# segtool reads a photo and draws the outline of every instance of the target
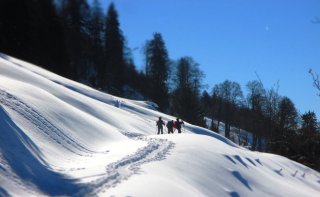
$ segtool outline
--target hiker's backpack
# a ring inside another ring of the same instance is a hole
[[[176,128],[177,124],[175,120],[173,123],[173,128]]]

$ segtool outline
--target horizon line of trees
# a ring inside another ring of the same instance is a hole
[[[114,95],[132,98],[148,99],[156,103],[161,111],[179,116],[192,123],[204,126],[203,115],[194,117],[195,112],[200,112],[201,108],[199,103],[201,83],[203,76],[198,64],[190,57],[182,57],[175,61],[171,60],[161,33],[155,32],[151,38],[144,43],[143,50],[145,57],[145,70],[138,71],[132,57],[131,50],[127,45],[126,39],[120,27],[119,17],[114,4],[112,2],[104,13],[98,0],[93,0],[91,4],[84,0],[18,0],[1,0],[0,5],[0,51],[38,65],[60,75]],[[187,104],[182,103],[178,100],[184,100]]]
[[[178,117],[193,124],[205,127],[206,123],[203,117],[210,117],[213,121],[209,128],[217,132],[221,122],[225,122],[225,136],[232,140],[231,127],[236,127],[251,132],[253,136],[251,149],[283,155],[319,170],[320,166],[319,124],[314,112],[309,112],[299,115],[292,101],[287,97],[278,95],[278,86],[267,90],[260,80],[249,81],[246,86],[248,94],[244,96],[240,85],[236,82],[227,80],[214,86],[210,94],[206,91],[202,92],[204,73],[200,70],[199,65],[192,57],[185,56],[175,60],[171,60],[162,35],[158,32],[154,33],[151,38],[144,43],[145,70],[138,71],[124,35],[120,27],[119,17],[113,2],[104,13],[99,0],[93,0],[91,4],[84,0],[1,0],[0,5],[0,51],[5,53],[41,66],[60,75],[85,84],[108,93],[129,98],[147,99],[156,103],[161,111]],[[313,75],[316,87],[319,87],[318,75]]]
[[[231,126],[250,132],[252,135],[252,140],[251,149],[266,152],[282,155],[311,167],[320,171],[320,128],[315,112],[309,111],[300,115],[291,99],[285,96],[281,96],[278,92],[279,85],[275,86],[270,89],[266,89],[260,80],[249,81],[246,86],[248,94],[244,96],[240,86],[237,82],[227,80],[222,83],[215,85],[210,94],[204,90],[201,96],[201,102],[203,109],[206,109],[205,114],[213,120],[209,128],[215,132],[219,132],[219,126],[220,122],[224,122],[225,126],[225,136],[234,141],[233,137],[229,135]],[[247,142],[246,136],[241,136],[239,131],[239,144]]]

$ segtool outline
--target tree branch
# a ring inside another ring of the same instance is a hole
[[[312,77],[313,81],[313,86],[316,87],[320,92],[320,82],[319,75],[317,73],[313,72],[312,68],[311,70],[310,68],[309,73]],[[319,95],[320,97],[320,94]]]

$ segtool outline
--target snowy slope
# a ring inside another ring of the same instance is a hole
[[[176,196],[320,196],[320,174],[307,167],[280,156],[249,151],[210,131],[187,123],[183,134],[166,135],[156,136],[155,120],[160,116],[167,121],[175,118],[155,111],[152,103],[125,99],[102,93],[83,85],[58,76],[38,67],[2,54],[0,58],[0,196]]]
[[[236,127],[232,127],[231,125],[230,132],[230,139],[235,143],[244,147],[250,148],[252,144],[252,133],[238,128]],[[225,136],[225,125],[222,121],[221,123],[220,121],[218,130],[220,135]],[[206,125],[207,128],[210,128],[212,123],[212,119],[207,117],[205,117]],[[213,120],[214,122],[214,124],[218,125],[218,121],[217,120]]]

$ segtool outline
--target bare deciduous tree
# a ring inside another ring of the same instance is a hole
[[[314,87],[315,87],[320,91],[320,82],[319,75],[311,69],[310,68],[309,73],[312,77],[313,81],[313,83]],[[320,97],[320,92],[319,94]]]

